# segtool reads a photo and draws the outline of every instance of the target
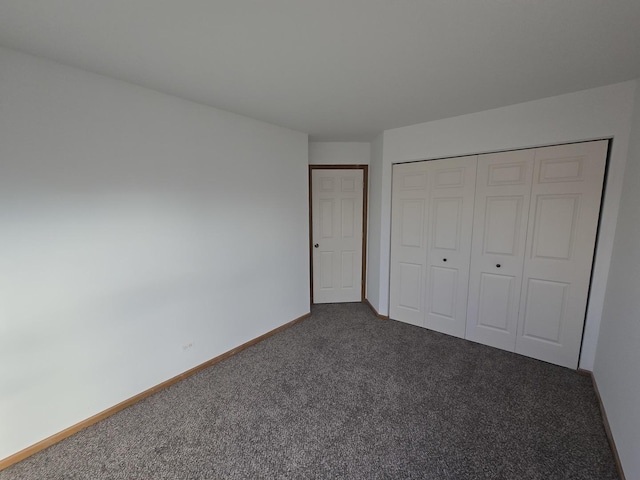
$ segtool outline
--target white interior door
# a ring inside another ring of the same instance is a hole
[[[362,282],[363,179],[363,169],[313,169],[312,174],[312,193],[313,289],[313,303],[326,303],[357,302],[361,301]]]
[[[389,312],[390,318],[419,326],[424,326],[424,294],[427,248],[426,230],[428,211],[427,205],[428,195],[428,172],[427,161],[407,164],[398,164],[393,166],[391,248],[390,281],[390,303]]]
[[[516,352],[570,368],[577,368],[588,294],[608,145],[607,140],[536,149],[524,268],[524,277],[521,295]]]
[[[534,150],[521,150],[479,156],[475,200],[466,338],[481,343],[511,351],[515,349],[527,223],[527,216],[529,209],[534,154]]]
[[[426,264],[426,274],[425,327],[434,330],[461,338],[465,336],[471,243],[476,177],[477,156],[430,161],[427,163],[430,182],[429,195],[429,212]]]

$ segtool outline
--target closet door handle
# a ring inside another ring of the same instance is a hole
[[[501,267],[501,264],[496,264],[496,267],[499,268]]]
[[[447,262],[447,258],[443,258],[443,262]]]

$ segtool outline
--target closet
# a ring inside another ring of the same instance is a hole
[[[576,368],[580,351],[602,192],[608,144],[605,140],[438,160],[393,165],[390,291],[390,318],[514,352],[570,368]]]

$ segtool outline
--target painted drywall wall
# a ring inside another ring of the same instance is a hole
[[[640,480],[640,298],[638,294],[640,285],[640,179],[640,89],[640,81],[638,81],[629,152],[629,159],[625,170],[622,194],[598,343],[594,374],[627,480]]]
[[[380,313],[388,314],[390,239],[390,208],[392,163],[439,158],[612,137],[613,141],[599,240],[595,261],[591,296],[587,314],[580,367],[592,371],[613,242],[624,169],[626,161],[635,82],[631,81],[452,118],[385,131],[383,142],[383,164],[381,228],[378,232],[371,231],[370,242],[380,242]]]
[[[369,186],[368,190],[369,200],[369,211],[368,230],[367,283],[366,298],[377,311],[380,305],[380,241],[382,197],[382,176],[383,164],[382,160],[383,148],[383,135],[379,134],[371,144],[369,171]]]
[[[10,50],[0,49],[0,458],[4,458],[113,405],[281,325],[309,311],[307,135],[192,103],[184,100]]]
[[[370,160],[370,143],[366,142],[309,142],[309,165],[336,165],[349,164],[362,165],[369,164]]]

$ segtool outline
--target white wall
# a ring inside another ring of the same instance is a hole
[[[628,164],[626,168],[619,214],[598,343],[594,373],[627,480],[640,480],[640,288],[640,94],[636,93],[634,120],[632,127]],[[640,92],[640,81],[638,81],[637,91]]]
[[[371,231],[370,242],[380,242],[380,291],[379,312],[387,315],[389,285],[391,164],[409,161],[440,158],[610,137],[614,138],[605,197],[599,242],[596,255],[590,303],[588,309],[580,367],[588,370],[592,370],[613,242],[624,169],[626,161],[635,82],[626,82],[462,116],[385,131],[383,141],[381,231]]]
[[[368,241],[367,245],[368,249],[367,262],[367,285],[366,298],[376,310],[380,311],[380,260],[381,242],[380,233],[381,229],[383,181],[383,134],[379,134],[371,144],[371,151],[369,171],[368,200]]]
[[[343,164],[368,165],[370,161],[370,143],[366,142],[309,142],[309,165],[339,165]]]
[[[309,308],[307,135],[185,101],[178,98],[5,49],[0,49],[0,458],[4,458],[44,438],[308,312]]]

